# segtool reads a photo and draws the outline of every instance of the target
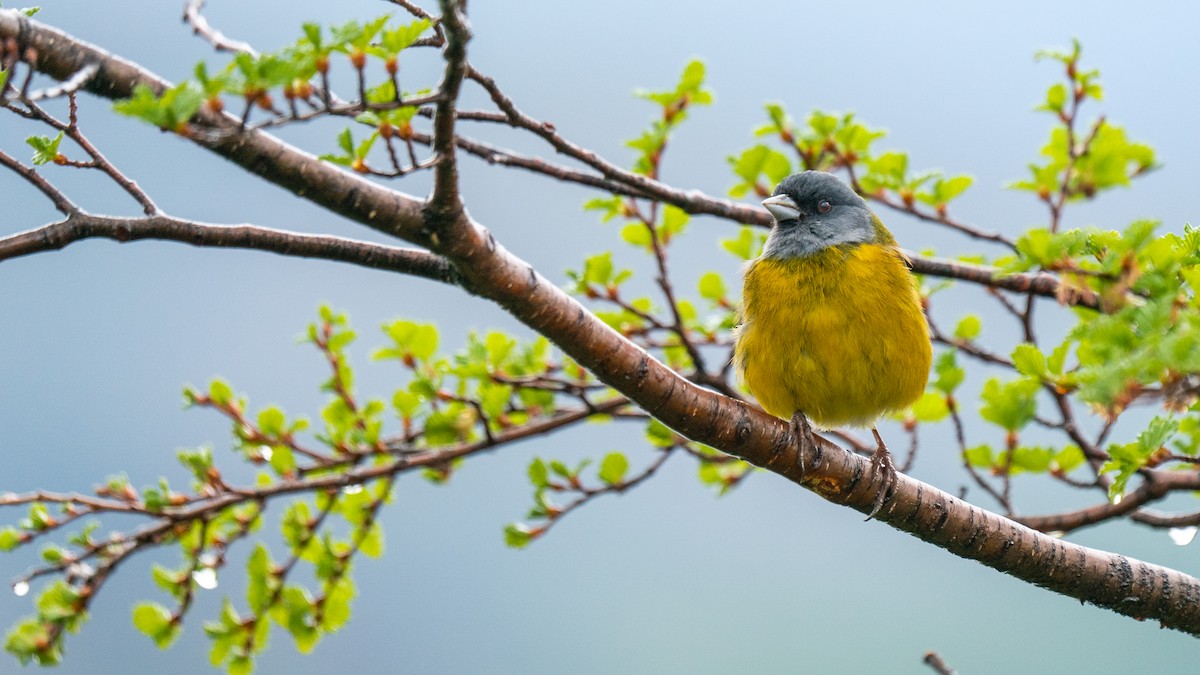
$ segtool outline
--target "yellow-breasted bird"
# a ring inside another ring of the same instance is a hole
[[[817,171],[805,171],[785,178],[763,204],[777,221],[768,237],[762,255],[748,265],[744,280],[742,319],[736,338],[735,361],[745,385],[768,413],[791,421],[793,432],[812,443],[811,423],[826,429],[845,425],[871,428],[877,444],[871,465],[883,481],[868,520],[877,513],[896,474],[888,450],[874,425],[881,415],[910,407],[925,391],[932,355],[928,329],[913,278],[893,236],[852,189],[833,175]]]

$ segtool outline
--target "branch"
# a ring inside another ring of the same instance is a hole
[[[455,141],[459,148],[482,159],[490,164],[503,166],[520,168],[559,180],[596,188],[615,194],[634,197],[650,198],[647,194],[632,188],[623,183],[550,162],[542,158],[526,156],[511,150],[467,137],[458,134]],[[417,132],[412,139],[421,144],[430,145],[432,141],[431,136]]]
[[[248,43],[228,38],[221,31],[214,29],[201,12],[206,0],[189,0],[184,10],[183,21],[191,26],[194,33],[204,38],[218,51],[224,51],[236,53],[246,53],[257,57],[257,52]]]
[[[152,200],[134,181],[127,177],[108,160],[80,129],[77,120],[77,102],[74,94],[75,90],[94,75],[97,69],[96,64],[90,64],[80,71],[88,76],[80,80],[80,74],[73,76],[67,83],[75,83],[69,92],[69,122],[64,123],[53,116],[36,103],[32,95],[25,100],[28,110],[23,110],[10,105],[4,107],[27,118],[40,121],[61,132],[71,139],[91,157],[91,161],[86,163],[70,162],[72,166],[99,169],[142,206],[143,212],[149,215],[157,214],[159,210]]]
[[[64,194],[51,184],[33,168],[27,167],[0,150],[0,165],[12,170],[45,195],[54,205],[56,209],[65,215],[69,215],[78,212],[78,207]]]
[[[1006,246],[1009,250],[1015,250],[1016,246],[1010,239],[998,233],[986,231],[979,228],[956,221],[942,210],[932,214],[921,211],[910,201],[896,201],[889,197],[885,191],[867,192],[858,180],[851,158],[839,155],[840,162],[844,165],[853,188],[860,196],[881,204],[897,212],[904,213],[926,222],[941,224],[972,238],[988,241]]]
[[[942,657],[937,652],[929,651],[925,655],[922,661],[939,675],[955,675],[956,671],[945,663]]]
[[[1196,472],[1156,472],[1145,472],[1145,481],[1136,489],[1122,496],[1119,501],[1107,502],[1068,513],[1043,516],[1020,517],[1015,519],[1027,526],[1043,532],[1066,532],[1113,519],[1132,512],[1146,504],[1163,498],[1173,491],[1200,489],[1200,475]],[[1141,521],[1148,524],[1153,522],[1154,516],[1143,514]]]
[[[466,59],[466,45],[472,36],[456,0],[440,0],[442,16],[440,23],[445,34],[446,44],[444,52],[445,68],[443,79],[438,89],[439,97],[434,113],[432,146],[439,160],[434,169],[434,184],[429,206],[430,211],[445,220],[457,223],[463,216],[461,196],[459,190],[455,138],[456,107],[458,95],[467,70]]]
[[[266,251],[288,256],[322,259],[413,275],[445,283],[458,284],[458,274],[443,257],[428,252],[323,235],[311,235],[250,225],[213,225],[159,215],[140,218],[107,217],[76,212],[64,220],[31,230],[0,238],[0,261],[64,248],[74,242],[92,238],[104,238],[123,243],[144,240],[167,240],[203,247],[238,248]]]
[[[231,139],[197,142],[269,181],[301,193],[307,199],[365,225],[409,239],[447,257],[463,276],[463,287],[500,305],[523,323],[554,341],[571,357],[648,412],[683,435],[773,471],[830,501],[867,513],[880,489],[868,460],[823,441],[805,445],[802,464],[787,423],[750,406],[692,384],[602,323],[579,303],[496,242],[482,226],[462,216],[457,223],[436,222],[436,214],[423,209],[421,200],[391,191],[323,163],[261,132],[248,132]],[[956,555],[976,561],[1030,583],[1128,616],[1158,620],[1164,626],[1200,637],[1200,580],[1178,571],[1056,539],[973,505],[910,477],[898,475],[876,519]],[[101,61],[100,70],[86,88],[107,97],[127,96],[135,83],[166,84],[151,74],[6,9],[0,12],[0,38],[11,37],[39,47],[38,69],[67,78],[86,61]],[[199,122],[228,130],[237,128],[237,119],[204,113]],[[453,225],[454,239],[440,241],[432,233]],[[318,478],[334,486],[357,475]]]
[[[53,99],[73,93],[85,84],[95,73],[96,68],[94,64],[85,67],[69,79],[63,81],[60,85],[29,93],[26,98],[30,102],[46,99]]]
[[[558,486],[555,491],[570,490],[581,495],[568,504],[551,511],[548,519],[545,524],[532,531],[530,536],[541,537],[563,519],[562,518],[596,498],[608,494],[622,494],[651,478],[672,454],[675,448],[671,447],[662,449],[658,457],[640,472],[629,479],[595,488],[563,486]]]
[[[690,213],[704,213],[743,223],[769,227],[773,221],[771,217],[765,210],[707,196],[698,191],[687,191],[674,188],[651,178],[624,169],[604,159],[595,153],[567,140],[558,134],[553,124],[537,120],[520,111],[511,99],[504,94],[494,80],[471,67],[467,76],[481,85],[500,109],[506,114],[511,125],[531,132],[547,141],[556,151],[595,169],[605,178],[625,184],[655,200],[675,205]]]
[[[1065,304],[1085,307],[1098,310],[1102,309],[1099,297],[1088,289],[1069,289],[1058,276],[1044,272],[1013,274],[1003,274],[998,268],[961,262],[948,259],[922,256],[903,251],[910,261],[912,269],[916,273],[971,282],[987,287],[1053,298]]]

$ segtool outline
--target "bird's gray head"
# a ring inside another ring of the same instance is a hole
[[[832,246],[871,242],[878,239],[873,217],[864,200],[846,184],[831,174],[819,171],[806,171],[786,177],[763,204],[777,221],[768,237],[763,254],[763,258],[785,258],[810,256]]]

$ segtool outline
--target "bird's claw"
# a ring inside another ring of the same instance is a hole
[[[797,463],[801,477],[805,474],[804,456],[806,449],[811,448],[815,446],[815,440],[812,428],[806,416],[801,411],[796,411],[790,422],[790,430],[793,437],[799,445],[797,453]]]
[[[879,479],[879,487],[874,500],[872,509],[865,520],[870,522],[880,510],[888,494],[892,489],[897,479],[897,473],[886,445],[883,441],[877,430],[872,428],[877,444],[877,449],[871,458],[872,474]]]

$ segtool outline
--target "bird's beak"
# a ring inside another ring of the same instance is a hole
[[[770,197],[762,202],[763,206],[770,212],[777,222],[782,222],[790,220],[797,220],[800,216],[801,212],[799,207],[793,199],[784,194],[780,194]]]

